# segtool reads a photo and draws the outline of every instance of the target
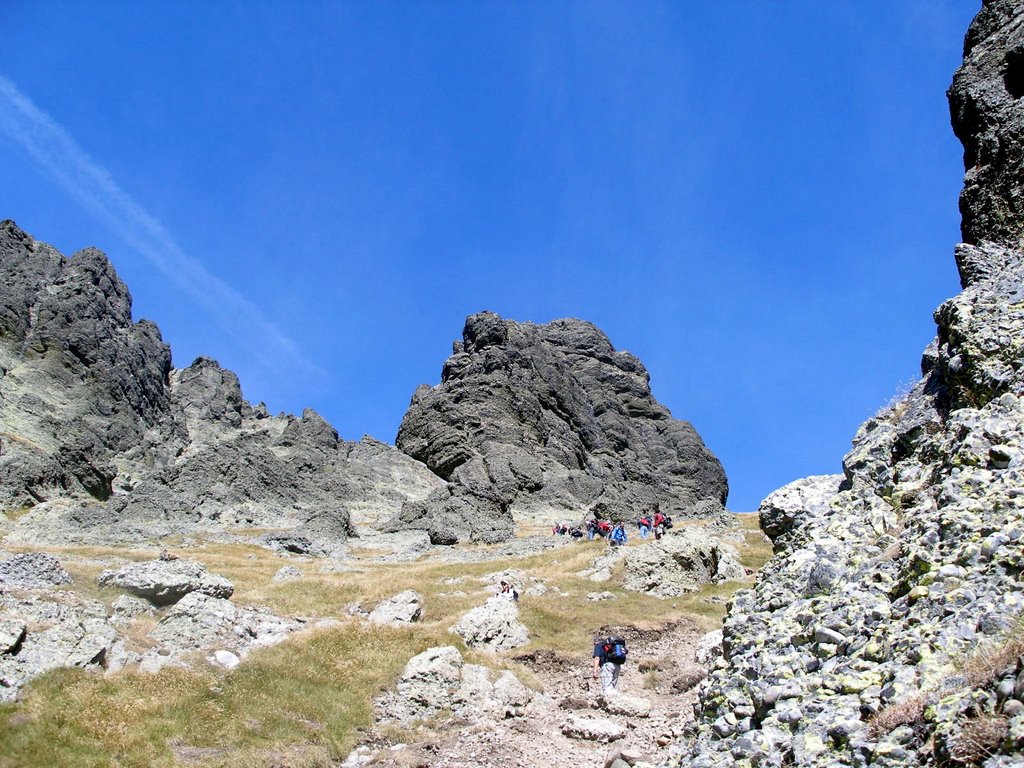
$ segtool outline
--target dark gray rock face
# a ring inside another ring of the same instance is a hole
[[[202,356],[186,369],[173,370],[170,351],[152,322],[131,322],[131,297],[104,254],[89,248],[67,259],[8,222],[0,223],[0,373],[0,509],[31,509],[11,526],[9,541],[58,545],[73,541],[101,544],[136,542],[172,534],[243,528],[281,529],[303,539],[309,552],[334,555],[352,532],[352,515],[368,527],[397,514],[406,501],[422,499],[444,483],[427,468],[393,448],[369,439],[349,444],[315,411],[271,417],[264,406],[245,402],[237,376]]]
[[[966,243],[978,245],[986,241],[1018,249],[1024,244],[1024,147],[1024,27],[1019,3],[1015,0],[986,0],[967,32],[964,45],[964,62],[956,74],[948,93],[954,131],[964,146],[965,179],[960,198],[963,238]]]
[[[761,519],[777,550],[753,589],[735,593],[723,628],[723,664],[711,672],[696,706],[699,719],[684,747],[679,764],[699,768],[742,763],[763,766],[844,766],[1019,765],[1024,748],[1024,665],[1008,641],[1019,639],[1024,603],[1024,345],[1024,254],[1021,241],[1021,88],[1015,67],[1024,32],[1024,2],[987,0],[968,32],[964,62],[949,93],[954,126],[965,147],[964,242],[955,249],[964,291],[936,310],[937,338],[924,352],[921,380],[904,400],[862,424],[843,463],[844,478],[807,478],[775,492],[762,504]],[[964,668],[988,663],[988,673],[968,679]],[[979,749],[979,727],[990,724],[997,730]]]
[[[131,323],[131,299],[105,256],[93,249],[82,250],[69,261],[48,246],[37,242],[8,221],[0,224],[0,355],[0,502],[6,505],[33,504],[59,492],[81,493],[101,501],[110,497],[116,471],[111,462],[113,456],[142,442],[147,431],[161,425],[171,437],[175,433],[167,381],[170,370],[170,351],[151,322]]]
[[[424,502],[406,505],[395,526],[427,529],[436,544],[466,540],[496,541],[511,537],[513,517],[520,515],[595,515],[624,521],[650,511],[657,503],[665,513],[683,516],[710,516],[720,511],[726,500],[728,488],[724,470],[689,423],[677,420],[651,394],[648,373],[640,361],[628,352],[615,350],[605,335],[590,323],[573,319],[556,320],[545,325],[517,323],[486,312],[467,317],[462,339],[444,365],[439,386],[418,388],[400,427],[395,445],[449,482]]]

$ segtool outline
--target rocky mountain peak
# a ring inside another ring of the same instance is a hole
[[[396,445],[450,483],[425,502],[407,506],[395,526],[427,529],[436,543],[466,539],[493,540],[511,537],[515,517],[582,517],[588,513],[625,521],[661,505],[665,512],[688,516],[708,516],[721,511],[727,496],[727,482],[720,464],[689,423],[676,420],[651,394],[648,372],[635,356],[615,349],[605,334],[590,322],[565,318],[541,325],[507,320],[490,311],[468,316],[463,333],[443,367],[440,385],[418,388],[399,429]]]
[[[953,131],[963,144],[965,175],[960,201],[963,241],[968,244],[980,245],[986,241],[1018,249],[1024,244],[1024,80],[1024,20],[1018,0],[986,0],[966,34],[963,63],[956,73],[948,93]]]

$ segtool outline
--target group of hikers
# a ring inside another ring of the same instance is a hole
[[[563,522],[557,523],[552,527],[552,533],[556,535],[567,535],[579,540],[585,536],[590,540],[597,538],[607,539],[611,546],[621,546],[627,543],[627,535],[623,523],[613,523],[609,521],[592,518],[581,525],[573,526]],[[647,539],[652,533],[656,539],[660,539],[672,525],[671,517],[664,515],[657,507],[653,514],[642,517],[637,521],[638,532],[641,539]]]

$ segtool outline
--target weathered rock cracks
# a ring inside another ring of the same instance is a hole
[[[625,549],[623,586],[629,590],[651,594],[660,597],[672,597],[699,590],[705,584],[745,579],[745,573],[734,548],[709,535],[701,529],[688,529],[676,532],[657,541],[652,541],[643,546]]]
[[[1021,245],[1022,66],[1024,7],[1018,0],[988,0],[968,31],[964,62],[949,91],[954,127],[965,146],[964,239],[955,252],[964,291],[936,310],[937,338],[924,353],[921,381],[903,401],[862,425],[845,460],[841,485],[831,478],[809,478],[774,493],[761,505],[762,526],[774,539],[776,555],[764,568],[755,587],[735,594],[724,627],[723,655],[701,689],[698,715],[680,764],[700,768],[723,765],[798,766],[1020,765],[1024,746],[1024,664],[1020,661],[1024,588],[1024,260]]]
[[[395,720],[405,725],[446,712],[475,721],[483,719],[501,720],[506,718],[522,716],[533,695],[510,671],[494,672],[486,667],[465,663],[459,651],[453,645],[429,649],[411,659],[407,664],[399,679],[396,692],[386,695],[377,705],[385,721]]]
[[[491,651],[500,651],[511,650],[526,644],[529,640],[529,633],[527,628],[519,619],[518,605],[511,597],[497,596],[489,599],[486,603],[471,610],[450,629],[459,635],[468,646]]]
[[[293,538],[279,543],[281,549],[300,549],[315,554],[337,554],[352,531],[353,518],[370,527],[397,514],[406,501],[423,499],[444,483],[420,463],[369,437],[358,443],[345,442],[316,412],[307,409],[301,417],[268,415],[266,407],[245,402],[237,376],[202,356],[185,369],[172,369],[170,351],[153,322],[132,322],[130,294],[104,254],[89,248],[68,259],[6,221],[0,223],[0,411],[0,505],[27,510],[11,527],[6,540],[18,544],[135,543],[171,535],[242,528],[285,529]]]
[[[508,321],[490,312],[470,316],[436,387],[422,386],[416,392],[399,430],[395,445],[449,482],[426,499],[405,504],[393,527],[427,529],[434,543],[448,544],[466,540],[492,542],[512,537],[514,518],[538,514],[549,520],[560,515],[579,517],[586,513],[624,521],[659,504],[665,513],[709,518],[723,509],[728,487],[723,469],[689,423],[677,420],[651,395],[648,373],[636,356],[614,349],[605,335],[590,323],[568,318],[541,325]]]
[[[195,561],[183,560],[155,560],[130,564],[116,570],[103,572],[99,578],[99,585],[117,587],[160,606],[173,604],[190,592],[200,592],[212,597],[229,598],[233,592],[233,585],[221,576],[209,573],[204,565]]]

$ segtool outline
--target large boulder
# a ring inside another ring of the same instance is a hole
[[[837,495],[844,476],[839,474],[808,477],[794,481],[771,493],[761,503],[758,510],[760,526],[762,530],[772,541],[776,551],[780,550],[793,532],[805,518],[821,516],[826,513],[831,502]]]
[[[466,664],[458,650],[451,646],[430,648],[414,657],[408,662],[397,684],[395,694],[384,697],[379,707],[385,718],[407,724],[446,712],[475,721],[488,719],[497,720],[521,716],[532,698],[532,693],[509,671],[496,672],[480,665]]]
[[[243,654],[252,648],[276,644],[303,626],[300,622],[277,616],[265,609],[241,608],[232,604],[229,600],[194,591],[186,595],[171,608],[150,633],[151,637],[160,642],[174,654],[199,649],[212,648],[231,649]]]
[[[471,610],[465,614],[450,630],[459,635],[468,646],[493,651],[501,651],[510,650],[526,644],[529,640],[529,631],[519,620],[517,603],[508,596],[497,596],[489,599],[486,603]]]
[[[100,586],[111,586],[121,588],[158,606],[169,605],[177,602],[189,593],[198,592],[217,598],[229,598],[233,592],[233,585],[221,575],[209,573],[204,565],[198,562],[186,560],[155,560],[129,564],[117,570],[103,572],[98,579]]]
[[[470,316],[436,387],[422,386],[415,392],[396,439],[396,445],[449,483],[424,500],[407,503],[392,527],[426,529],[436,544],[467,540],[493,542],[513,536],[513,520],[521,516],[550,517],[588,513],[624,521],[658,505],[667,513],[692,517],[711,517],[722,509],[727,497],[727,482],[721,465],[689,423],[675,419],[651,394],[648,373],[640,361],[628,352],[615,350],[605,335],[592,324],[576,319],[557,320],[545,325],[508,321],[490,311]]]
[[[51,670],[64,667],[102,668],[117,639],[117,631],[108,623],[106,610],[101,602],[82,599],[69,592],[36,591],[30,597],[0,590],[0,672],[0,703],[14,700],[23,686],[33,678]]]
[[[423,602],[423,597],[414,590],[406,590],[379,603],[367,618],[374,623],[396,626],[406,625],[419,620],[422,614]]]
[[[61,564],[57,557],[47,553],[36,552],[15,555],[5,560],[0,561],[0,585],[24,588],[44,588],[66,584],[72,581],[71,575]]]
[[[744,579],[745,573],[734,548],[711,536],[702,529],[683,529],[660,540],[627,549],[623,559],[625,571],[623,579],[624,588],[661,597],[672,597],[699,590],[705,584]]]

